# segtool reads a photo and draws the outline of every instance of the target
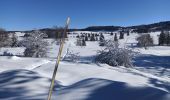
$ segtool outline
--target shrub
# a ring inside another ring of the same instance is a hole
[[[97,56],[95,60],[97,61],[95,62],[105,63],[112,66],[120,66],[131,67],[133,66],[132,62],[132,58],[134,57],[136,53],[131,50],[127,48],[119,48],[118,42],[117,42],[110,40],[105,43],[106,48],[103,50],[99,51]]]

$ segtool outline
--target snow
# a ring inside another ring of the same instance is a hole
[[[64,49],[62,56],[66,56],[65,55],[68,49],[76,53],[78,52],[80,56],[80,60],[76,63],[71,62],[61,61],[57,74],[56,79],[54,91],[52,96],[52,100],[170,100],[170,62],[170,47],[166,46],[155,46],[151,47],[147,50],[141,48],[135,47],[136,41],[136,37],[140,35],[134,33],[129,36],[125,36],[125,40],[119,40],[120,46],[124,47],[125,46],[133,48],[141,54],[134,59],[135,67],[132,69],[121,66],[117,68],[104,64],[100,64],[93,62],[94,57],[98,50],[102,49],[102,47],[98,46],[98,42],[87,42],[87,46],[83,47],[75,45],[76,38],[71,34],[65,44]],[[0,56],[0,100],[46,100],[49,89],[51,79],[56,61],[56,56],[58,52],[59,45],[56,45],[55,41],[51,39],[45,39],[50,43],[49,50],[47,58],[30,58],[14,56]],[[14,54],[18,54],[15,52],[22,52],[22,49],[14,50],[10,47],[8,51]],[[157,42],[157,38],[158,32],[154,33],[149,33],[154,37],[155,45]],[[105,34],[106,39],[112,38],[114,37],[107,34]],[[84,33],[80,31],[78,32],[72,32],[75,33]]]
[[[24,55],[25,48],[23,47],[12,47],[14,48],[7,47],[3,47],[1,48],[0,49],[0,55],[3,55],[5,51],[6,52],[9,53],[13,55],[22,56]]]

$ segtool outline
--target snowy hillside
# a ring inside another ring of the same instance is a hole
[[[82,32],[80,31],[78,32],[72,32],[77,34],[70,34],[68,39],[65,44],[62,56],[64,56],[68,50],[79,54],[80,59],[76,62],[61,61],[56,78],[55,86],[54,91],[52,96],[52,100],[170,100],[170,46],[156,46],[150,47],[146,51],[144,48],[140,48],[136,47],[136,37],[140,34],[132,33],[131,32],[130,36],[125,36],[125,39],[119,41],[121,47],[128,47],[132,48],[140,54],[133,60],[134,68],[126,68],[123,66],[117,67],[113,67],[106,64],[95,63],[94,58],[99,50],[103,49],[103,47],[100,47],[98,42],[94,42],[88,41],[84,47],[78,46],[75,45],[76,39],[76,35]],[[27,57],[7,56],[0,56],[0,100],[46,100],[50,84],[51,79],[56,61],[56,57],[58,52],[58,46],[54,40],[50,39],[45,39],[50,43],[49,50],[47,58],[31,58]],[[154,43],[157,44],[158,42],[158,36],[159,32],[154,33],[150,33],[154,39]],[[113,39],[113,36],[108,34],[104,34],[106,39]],[[15,54],[17,50],[5,48],[10,52]],[[5,51],[3,47],[2,52]],[[23,53],[22,49],[19,51]],[[18,33],[16,34],[22,35]]]

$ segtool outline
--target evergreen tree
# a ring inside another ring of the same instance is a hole
[[[77,34],[76,38],[80,38],[79,34],[78,36]]]
[[[95,40],[98,41],[98,36],[95,36]]]
[[[127,30],[127,36],[131,35],[130,34],[129,30],[128,32]]]
[[[101,33],[99,38],[101,42],[102,41],[105,39],[103,34]]]
[[[105,40],[104,36],[101,32],[99,39],[100,41],[99,42],[99,46],[104,46],[105,42],[104,44]]]
[[[119,39],[124,39],[124,34],[125,33],[121,32],[120,33]]]
[[[169,33],[167,34],[166,43],[168,45],[170,45],[170,34]]]
[[[86,33],[85,37],[85,41],[88,41],[88,37]]]
[[[92,37],[91,36],[89,32],[88,34],[88,38]]]
[[[166,38],[164,31],[161,31],[159,38],[159,45],[164,45],[165,43],[165,39],[166,41],[165,36]]]
[[[90,41],[95,41],[95,35],[93,33],[90,38]]]
[[[82,39],[82,46],[86,46],[86,42],[85,39]]]
[[[114,41],[118,41],[117,34],[118,33],[115,33],[114,40]]]
[[[12,44],[11,45],[12,47],[16,47],[18,43],[18,39],[16,35],[14,34],[12,34],[11,40]]]

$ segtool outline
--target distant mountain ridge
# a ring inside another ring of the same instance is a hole
[[[143,25],[131,26],[126,27],[116,26],[94,26],[88,27],[84,29],[79,29],[82,31],[114,31],[122,29],[133,29],[133,31],[140,33],[144,33],[156,31],[167,30],[169,31],[170,29],[170,21],[163,21],[165,22],[160,22],[156,23]]]
[[[80,29],[69,29],[69,31],[114,31],[128,29],[133,30],[135,32],[140,33],[144,33],[157,31],[166,30],[170,31],[170,21],[162,21],[164,22],[160,22],[151,24],[142,25],[130,26],[126,27],[118,26],[91,26],[86,28]],[[40,29],[40,31],[48,31],[50,32],[55,30],[52,28],[42,28],[44,29]],[[34,30],[29,30],[31,31],[21,31],[24,32],[29,32]],[[7,31],[10,32],[17,32],[15,31]]]

